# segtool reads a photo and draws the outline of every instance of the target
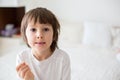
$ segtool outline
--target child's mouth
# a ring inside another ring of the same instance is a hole
[[[42,45],[46,44],[44,43],[46,42],[35,42],[35,44]]]

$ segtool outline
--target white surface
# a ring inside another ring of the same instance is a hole
[[[6,0],[0,0],[0,6],[18,6],[18,1],[16,0],[10,0],[12,1]]]
[[[79,23],[71,23],[73,22],[68,23],[63,21],[59,22],[61,23],[61,29],[59,38],[59,42],[62,43],[69,43],[67,42],[72,43],[77,43],[75,44],[81,43],[83,35],[83,24],[81,23],[77,24]]]
[[[111,28],[111,32],[113,37],[113,47],[117,49],[120,49],[120,26],[115,26]]]
[[[110,27],[106,24],[100,22],[92,21],[85,21],[84,23],[84,27],[83,40],[83,44],[90,45],[92,45],[102,47],[111,47],[112,45],[112,37],[110,36],[112,36],[110,31]]]
[[[0,80],[17,80],[17,78],[15,69],[16,63],[15,65],[16,61],[16,57],[17,53],[19,53],[22,49],[26,47],[26,45],[25,47],[21,41],[21,39],[15,38],[0,38]]]
[[[58,17],[63,20],[77,22],[79,23],[80,21],[87,20],[95,20],[105,22],[111,24],[120,25],[120,8],[119,10],[120,4],[120,0],[18,0],[19,2],[19,4],[27,6],[26,7],[26,9],[27,11],[33,8],[40,6],[45,7],[53,11],[56,15]],[[54,2],[54,6],[53,4]]]
[[[63,46],[63,50],[65,50],[69,54],[71,58],[72,74],[72,80],[120,80],[120,62],[117,61],[116,57],[116,53],[111,49],[107,49],[98,47],[88,46],[82,45],[78,45],[80,46],[65,48]]]

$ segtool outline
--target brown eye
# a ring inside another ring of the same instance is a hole
[[[45,31],[49,31],[49,28],[44,28],[43,30]]]
[[[36,32],[36,29],[35,28],[31,28],[30,31],[35,32]]]

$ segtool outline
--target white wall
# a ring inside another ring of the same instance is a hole
[[[9,0],[11,1],[7,0],[0,0],[0,6],[9,6],[14,5],[12,6],[19,5],[17,6],[24,5],[26,6],[26,11],[30,10],[31,9],[39,6],[46,7],[51,10],[56,14],[58,18],[63,20],[65,21],[76,22],[80,23],[79,22],[87,20],[99,21],[115,25],[120,25],[120,0]]]
[[[0,0],[0,6],[18,6],[18,4],[17,0]]]
[[[19,0],[19,4],[22,5],[26,5],[26,10],[28,11],[30,9],[40,6],[46,7],[53,11],[60,19],[67,21],[78,22],[88,20],[99,21],[112,24],[116,25],[120,25],[120,0]]]

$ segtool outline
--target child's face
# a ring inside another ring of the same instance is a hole
[[[26,35],[27,41],[30,47],[35,51],[40,51],[38,52],[46,51],[46,50],[50,51],[50,47],[52,43],[53,39],[53,32],[52,25],[48,24],[41,24],[38,22],[35,23],[35,25],[33,21],[30,21],[28,24],[27,28],[26,29]]]

